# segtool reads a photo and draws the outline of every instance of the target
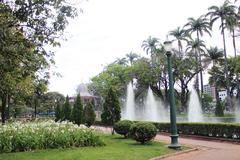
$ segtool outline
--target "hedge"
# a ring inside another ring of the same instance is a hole
[[[182,123],[177,123],[178,132],[179,134],[194,135],[205,136],[212,137],[225,138],[236,139],[240,139],[240,123],[208,123],[203,122],[199,123],[181,122]],[[170,132],[170,123],[154,123],[154,124],[160,132]]]
[[[178,133],[180,134],[191,135],[195,135],[213,137],[222,138],[235,139],[240,140],[240,123],[231,123],[211,122],[179,122],[178,124],[177,122]],[[165,132],[169,133],[170,131],[170,123],[158,123],[154,122],[153,124],[155,125],[159,132]],[[97,125],[105,125],[99,122],[98,122],[94,124]]]

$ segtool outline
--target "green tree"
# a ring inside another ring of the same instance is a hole
[[[218,7],[219,6],[212,6],[208,8],[209,12],[205,15],[208,16],[210,16],[210,22],[212,26],[219,18],[221,23],[220,26],[221,32],[223,40],[224,58],[225,58],[224,69],[225,77],[226,81],[227,97],[227,102],[232,108],[232,104],[230,98],[230,90],[229,86],[230,86],[228,71],[227,57],[226,48],[225,31],[225,27],[224,27],[226,23],[226,19],[230,17],[229,16],[235,15],[236,8],[237,7],[233,5],[227,0],[222,5]]]
[[[128,60],[129,61],[131,66],[132,66],[133,62],[140,57],[140,56],[135,53],[133,53],[132,51],[128,54],[126,54],[126,56]]]
[[[69,98],[67,94],[67,96],[63,107],[64,116],[63,120],[65,120],[66,122],[66,120],[70,121],[71,119],[71,106],[69,102]]]
[[[72,116],[71,114],[72,118],[71,119],[73,122],[74,123],[78,125],[80,125],[83,121],[83,106],[81,100],[80,94],[78,94],[74,103],[74,105],[72,111]]]
[[[211,32],[211,26],[208,20],[208,19],[203,16],[201,16],[197,19],[192,18],[188,18],[188,22],[189,21],[184,27],[189,27],[185,31],[191,35],[192,35],[192,33],[196,32],[197,40],[195,41],[200,41],[200,36],[203,36],[204,32],[211,36],[210,30]],[[203,81],[202,70],[201,53],[200,47],[199,45],[196,49],[196,56],[198,60],[199,65],[201,70],[200,71],[201,89],[201,94],[203,94]],[[197,75],[196,86],[195,86],[198,93],[199,95],[199,86],[198,73]],[[201,43],[196,43],[199,44]]]
[[[209,47],[211,48],[207,49],[207,54],[204,56],[206,57],[205,61],[212,61],[213,67],[217,65],[219,65],[220,61],[221,62],[223,55],[223,50],[221,50],[216,47]],[[216,98],[217,104],[220,101],[218,91],[219,93],[218,85],[217,87],[216,77],[217,77],[215,73],[213,71],[213,79],[211,80],[214,80],[209,82],[213,82],[210,84],[214,85],[215,89]]]
[[[169,36],[170,35],[174,37],[174,41],[177,41],[178,45],[178,50],[181,55],[183,51],[183,48],[182,41],[186,41],[187,43],[188,39],[187,39],[189,36],[185,29],[181,28],[182,27],[177,27],[176,29],[169,32]]]
[[[83,113],[83,121],[85,125],[86,123],[86,126],[90,127],[95,121],[96,115],[94,110],[94,106],[92,102],[88,102],[84,108]]]
[[[200,65],[200,57],[199,59],[200,55],[198,54],[202,53],[201,54],[205,52],[205,47],[206,49],[204,41],[196,39],[188,41],[187,48],[186,46],[186,51],[188,51],[193,54],[194,54],[195,59],[197,63],[196,72],[197,72],[195,84],[195,89],[197,90],[198,94],[200,93],[199,90],[199,82],[198,73],[202,71],[203,70],[202,63],[202,61]]]
[[[55,121],[57,122],[58,121],[62,121],[63,119],[63,113],[64,115],[61,104],[58,100],[57,105],[55,109]]]
[[[151,55],[151,56],[155,53],[157,48],[160,44],[159,39],[154,37],[149,36],[147,40],[144,40],[141,47],[142,47],[145,52],[146,50],[146,53]]]
[[[121,110],[119,100],[117,96],[116,91],[115,91],[110,87],[108,91],[108,93],[104,100],[103,109],[101,116],[101,119],[104,124],[113,125],[118,121],[121,119]],[[114,130],[112,130],[112,134],[114,134]]]

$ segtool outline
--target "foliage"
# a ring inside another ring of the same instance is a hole
[[[173,150],[168,148],[165,144],[157,142],[152,142],[151,145],[135,145],[134,140],[130,139],[123,139],[118,135],[114,136],[108,135],[101,135],[101,138],[107,146],[101,147],[83,147],[71,149],[53,149],[45,151],[29,152],[24,152],[12,153],[10,154],[6,153],[1,154],[1,159],[8,160],[42,160],[67,160],[65,159],[74,160],[79,160],[77,159],[86,160],[104,160],[108,159],[115,160],[148,160],[155,157],[176,152]]]
[[[101,116],[101,119],[104,124],[114,125],[115,123],[116,122],[120,120],[121,116],[121,112],[119,100],[116,94],[116,90],[115,92],[111,87],[108,91],[108,93],[104,100],[103,109]]]
[[[71,106],[69,102],[69,98],[67,95],[63,108],[64,116],[63,120],[66,120],[70,121],[71,119]]]
[[[120,121],[114,124],[114,129],[116,132],[117,133],[124,136],[126,138],[127,138],[130,132],[131,124],[132,126],[133,122],[129,120],[124,120]]]
[[[92,102],[88,102],[85,106],[83,112],[83,121],[86,126],[90,127],[95,121],[96,115],[94,110],[94,106]]]
[[[74,104],[71,115],[71,121],[75,124],[79,125],[82,124],[83,120],[83,106],[81,100],[80,94],[78,94],[74,103]]]
[[[213,108],[213,97],[211,95],[207,94],[203,94],[202,97],[202,108],[204,111],[205,112],[212,112]]]
[[[118,96],[122,95],[124,92],[126,84],[129,82],[130,78],[130,69],[128,66],[119,64],[110,64],[105,68],[103,72],[96,76],[91,79],[92,82],[90,86],[89,85],[89,89],[93,91],[95,95],[100,95],[98,96],[104,97],[106,96],[108,91],[110,87],[114,88],[115,91]]]
[[[177,123],[178,131],[180,134],[193,135],[207,136],[214,137],[227,138],[236,139],[240,139],[240,125],[237,123],[213,123],[202,122],[202,123],[180,122],[182,123]],[[160,132],[166,132],[170,133],[170,123],[154,123],[154,124]]]
[[[61,121],[62,121],[64,117],[63,118],[64,115],[62,107],[60,103],[61,102],[57,102],[57,105],[55,109],[55,120],[56,122]]]
[[[215,113],[215,115],[220,117],[224,116],[224,112],[225,106],[224,108],[224,103],[220,101],[219,100],[216,104]]]
[[[104,144],[100,137],[95,134],[92,130],[87,128],[83,126],[79,127],[68,122],[56,123],[52,121],[47,122],[29,123],[21,123],[17,122],[9,125],[5,125],[0,127],[0,152],[8,152],[29,151],[38,149],[57,148],[82,147],[85,146],[100,146]]]
[[[138,122],[131,125],[131,127],[130,136],[138,142],[141,142],[139,143],[144,144],[149,141],[155,137],[157,133],[157,129],[152,123],[146,122]]]

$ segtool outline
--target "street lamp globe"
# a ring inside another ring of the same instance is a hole
[[[164,43],[164,48],[166,52],[166,54],[171,54],[172,48],[172,42],[168,40],[167,39]]]

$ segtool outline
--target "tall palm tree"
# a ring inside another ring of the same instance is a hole
[[[235,37],[236,37],[235,33],[235,29],[240,26],[239,25],[238,17],[236,15],[233,15],[226,17],[226,21],[224,27],[230,31],[232,38],[232,42],[233,44],[235,59],[237,55],[236,46],[236,42]]]
[[[212,26],[216,21],[220,19],[221,24],[220,25],[221,32],[223,40],[224,58],[225,58],[224,63],[224,69],[226,82],[227,96],[227,102],[230,107],[231,108],[232,108],[232,104],[230,98],[230,90],[229,86],[230,86],[228,75],[228,66],[227,61],[226,46],[225,33],[225,29],[224,25],[226,24],[226,19],[230,16],[234,15],[237,7],[232,4],[227,0],[222,4],[224,5],[218,6],[212,6],[208,8],[209,12],[205,15],[208,16],[210,16],[210,22]]]
[[[204,33],[207,33],[210,37],[211,35],[210,30],[211,32],[211,26],[208,19],[203,16],[201,16],[197,19],[192,18],[188,18],[188,23],[183,27],[187,27],[186,32],[190,34],[191,36],[194,33],[196,33],[197,38],[198,42],[200,40],[200,36],[202,37]],[[198,57],[198,61],[200,68],[202,68],[201,59],[201,51],[197,49],[197,50],[196,54],[200,57]],[[203,79],[202,70],[200,70],[201,87],[201,92],[203,95]],[[199,85],[196,84],[197,90],[199,94]],[[200,80],[197,80],[197,81],[198,82]],[[198,74],[197,77],[198,78]]]
[[[207,51],[205,55],[206,58],[205,61],[211,61],[213,65],[212,68],[216,66],[222,59],[224,54],[223,55],[223,50],[220,49],[216,47],[209,47],[211,48],[207,49]],[[217,77],[214,72],[213,75],[213,82],[215,89],[215,94],[217,103],[218,102],[220,101],[218,91],[217,79],[216,79]]]
[[[134,54],[132,51],[128,54],[126,54],[126,56],[129,61],[131,66],[132,66],[133,61],[138,58],[139,58],[139,54],[138,56],[135,52]]]
[[[196,73],[201,72],[202,68],[201,62],[201,58],[198,58],[202,56],[198,54],[204,53],[206,48],[205,44],[203,40],[195,39],[194,41],[193,39],[189,41],[188,42],[186,49],[186,52],[190,52],[190,53],[194,54],[196,62],[197,62]],[[198,95],[199,93],[199,76],[200,75],[196,74],[196,78],[195,87],[197,91]],[[199,70],[200,67],[200,72]]]
[[[161,45],[160,44],[159,39],[154,37],[149,36],[147,40],[144,40],[141,47],[142,47],[145,52],[146,50],[146,53],[151,55],[151,56],[156,52],[157,46]]]
[[[185,29],[181,28],[182,27],[177,27],[176,29],[169,32],[169,35],[173,36],[175,38],[174,41],[177,41],[178,45],[178,49],[179,53],[182,53],[182,48],[183,50],[182,42],[180,41],[186,41],[187,43],[188,39],[187,41],[187,37],[189,37]]]

